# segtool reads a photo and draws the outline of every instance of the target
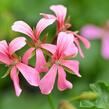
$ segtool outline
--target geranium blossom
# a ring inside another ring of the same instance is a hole
[[[15,53],[17,51],[22,48],[26,45],[26,39],[23,37],[19,37],[13,40],[8,44],[5,40],[1,41],[0,42],[0,62],[1,62],[7,65],[10,69],[10,76],[13,82],[15,90],[17,96],[19,96],[22,90],[20,87],[19,82],[18,71],[22,72],[21,73],[30,85],[34,86],[38,86],[39,76],[38,77],[38,72],[34,69],[33,68],[28,66],[22,62]]]
[[[102,55],[105,59],[109,59],[109,21],[108,21],[105,26],[101,27],[95,26],[97,25],[92,25],[92,24],[84,26],[81,30],[81,34],[91,40],[97,39],[101,39],[102,43]]]
[[[67,9],[65,6],[61,5],[54,5],[49,8],[55,13],[55,16],[50,14],[41,13],[41,15],[45,18],[52,18],[56,17],[57,23],[57,33],[61,32],[62,31],[66,31],[71,32],[74,36],[75,40],[74,38],[74,41],[79,50],[80,54],[83,59],[84,55],[80,46],[80,41],[83,43],[86,48],[90,48],[90,44],[88,40],[85,38],[79,35],[75,32],[68,30],[68,28],[72,25],[70,23],[66,21]]]
[[[77,55],[78,51],[78,50],[74,43],[74,36],[71,34],[63,32],[60,32],[58,36],[56,48],[55,46],[54,50],[52,49],[48,49],[48,47],[46,46],[44,46],[46,50],[47,49],[53,54],[52,56],[51,67],[47,74],[41,79],[39,83],[39,87],[41,91],[43,94],[47,94],[51,93],[51,92],[53,88],[57,73],[58,71],[58,88],[61,92],[62,91],[68,88],[72,88],[72,84],[67,80],[66,79],[66,74],[64,70],[64,68],[66,68],[70,70],[76,75],[80,77],[79,70],[79,62],[75,60],[69,60],[68,57],[75,57]]]
[[[14,85],[16,95],[18,96],[20,95],[22,90],[19,84],[19,72],[21,73],[29,84],[33,86],[38,86],[40,89],[42,94],[49,94],[52,92],[55,82],[57,76],[58,74],[57,83],[58,88],[61,92],[67,89],[71,89],[73,86],[71,82],[66,79],[67,75],[66,76],[66,71],[71,73],[79,77],[81,77],[80,73],[79,72],[79,61],[75,59],[74,58],[78,55],[78,51],[81,57],[85,57],[80,46],[80,40],[83,44],[87,48],[91,47],[89,41],[85,38],[79,35],[75,32],[68,29],[72,26],[69,22],[69,19],[66,19],[67,13],[67,9],[65,6],[61,5],[53,5],[49,8],[55,13],[51,14],[39,13],[44,17],[39,20],[34,29],[31,28],[28,24],[23,21],[17,21],[12,25],[12,29],[13,31],[22,33],[26,35],[30,38],[31,38],[31,41],[27,40],[23,37],[19,37],[13,40],[8,44],[5,40],[1,41],[0,42],[0,62],[4,63],[8,67],[9,67],[8,71],[3,77],[7,76],[9,73]],[[56,32],[51,43],[47,43],[46,36],[45,34],[43,40],[40,39],[40,36],[45,29],[49,26],[53,24],[56,20],[57,25],[56,26]],[[17,56],[15,52],[19,50],[25,46],[26,44],[30,47],[29,48],[26,52],[25,51],[23,56]],[[35,65],[32,67],[29,61],[32,57],[35,59]],[[46,72],[43,75],[42,72]]]
[[[35,67],[37,71],[38,69],[38,72],[44,72],[48,71],[48,68],[43,66],[47,63],[46,62],[42,49],[41,51],[41,45],[42,43],[39,38],[40,36],[40,35],[45,28],[52,24],[54,24],[52,23],[56,20],[54,18],[52,19],[47,18],[43,18],[37,23],[36,28],[35,30],[32,30],[30,26],[23,21],[17,21],[13,24],[12,29],[13,31],[20,32],[25,34],[31,38],[33,42],[32,43],[33,47],[32,47],[28,50],[27,51],[23,57],[23,60],[22,61],[27,64],[28,64],[29,57],[30,59],[34,50],[36,53],[36,65]],[[40,60],[41,58],[41,62]]]

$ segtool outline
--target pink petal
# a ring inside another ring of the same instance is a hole
[[[50,8],[56,15],[58,18],[61,18],[59,19],[64,21],[67,13],[67,8],[62,5],[52,5]]]
[[[36,39],[38,39],[42,31],[50,25],[54,23],[55,21],[55,19],[51,19],[43,18],[37,23],[36,28]]]
[[[87,38],[90,39],[94,40],[92,39],[97,39],[101,37],[102,29],[94,25],[88,25],[84,26],[81,30],[81,34]]]
[[[36,52],[36,65],[35,69],[39,72],[47,72],[48,70],[47,66],[45,65],[47,64],[43,53],[41,49],[37,49]]]
[[[49,8],[56,14],[56,15],[58,23],[58,32],[62,31],[61,30],[62,27],[63,29],[65,19],[67,12],[67,8],[62,5],[54,5]]]
[[[68,68],[74,72],[74,74],[80,77],[82,76],[79,74],[79,62],[75,60],[63,60],[61,63],[62,65]]]
[[[82,42],[86,48],[90,48],[90,42],[85,38],[81,36],[76,34],[75,36],[76,36],[81,40],[79,41],[83,41]]]
[[[32,67],[25,65],[27,64],[20,63],[16,65],[18,69],[27,81],[30,85],[34,86],[38,86],[39,78],[39,72],[38,72],[34,69]]]
[[[109,59],[109,34],[107,34],[104,38],[103,36],[102,43],[102,54],[105,59]]]
[[[32,52],[36,49],[34,48],[29,48],[24,54],[22,58],[22,62],[25,64],[28,64],[28,62],[32,55]]]
[[[54,86],[55,78],[56,80],[57,69],[57,65],[54,64],[50,69],[46,75],[42,78],[39,84],[39,87],[41,91],[41,93],[46,94],[50,94]]]
[[[5,63],[3,64],[9,65],[13,62],[12,61],[8,56],[1,53],[0,54],[0,62]]]
[[[19,50],[25,46],[26,44],[26,39],[23,37],[20,37],[16,38],[10,42],[9,47],[9,51],[11,55],[15,52]]]
[[[8,52],[8,45],[6,41],[4,40],[2,41],[0,41],[0,53],[3,53],[5,56]]]
[[[78,48],[78,50],[80,54],[81,57],[84,58],[84,54],[80,46],[80,44],[78,40],[79,39],[75,39],[75,43]]]
[[[75,40],[79,40],[82,41],[82,42],[86,48],[90,48],[90,43],[87,39],[82,36],[81,36],[76,33],[72,31],[67,31],[71,33],[75,36]]]
[[[54,15],[50,14],[40,13],[40,15],[47,19],[56,19],[56,17]]]
[[[33,40],[34,36],[33,32],[30,26],[23,21],[16,21],[12,26],[12,30],[18,32],[25,34],[31,38],[32,38]]]
[[[71,89],[72,88],[72,84],[68,81],[66,79],[66,74],[64,70],[61,66],[58,66],[58,89],[61,91],[68,89],[67,88]]]
[[[56,52],[56,45],[50,44],[41,44],[41,46],[42,48],[47,50],[48,51],[53,54]]]
[[[57,49],[59,54],[61,54],[67,50],[70,44],[74,44],[73,43],[74,38],[72,34],[68,34],[64,32],[60,32],[58,36],[57,43]]]
[[[13,82],[15,90],[16,96],[20,96],[20,95],[22,91],[22,89],[20,87],[19,82],[19,78],[17,72],[17,68],[15,67],[13,67],[11,71],[10,76]]]
[[[65,51],[64,54],[66,56],[76,56],[78,53],[78,49],[75,45],[74,43],[70,44],[69,45]]]

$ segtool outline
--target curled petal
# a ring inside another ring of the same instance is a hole
[[[70,88],[72,88],[72,84],[68,81],[66,79],[66,74],[64,70],[61,66],[58,66],[58,89],[61,91],[66,90],[68,88],[72,89]]]
[[[109,34],[108,36],[106,35],[102,40],[102,54],[105,59],[109,59]]]
[[[84,58],[84,54],[80,46],[80,45],[79,41],[75,39],[75,43],[78,48],[78,50],[80,54],[81,57]]]
[[[92,40],[95,39],[97,39],[101,37],[102,29],[94,25],[88,25],[84,26],[81,30],[81,34],[85,37]]]
[[[46,50],[53,54],[56,52],[56,45],[50,44],[41,44],[41,47]]]
[[[20,87],[19,82],[19,78],[17,72],[17,68],[15,67],[13,67],[11,71],[10,76],[13,82],[15,90],[16,96],[20,96],[20,95],[22,91],[22,89]]]
[[[23,37],[20,37],[16,38],[10,42],[9,47],[9,51],[11,55],[15,52],[19,50],[25,46],[26,44],[26,39]]]
[[[55,19],[52,19],[42,18],[38,23],[36,26],[36,39],[38,39],[42,31],[50,25],[54,23],[55,21]]]
[[[55,81],[57,72],[57,66],[54,64],[50,69],[46,75],[40,80],[39,87],[41,91],[41,93],[46,94],[50,94],[54,86]]]
[[[77,36],[82,42],[86,48],[90,48],[90,42],[85,38],[81,36],[76,34],[75,36]]]
[[[31,48],[27,50],[24,54],[22,58],[22,61],[23,63],[28,65],[28,62],[32,55],[32,53],[35,49],[36,48]]]
[[[79,62],[75,60],[63,60],[61,63],[61,64],[69,69],[74,72],[74,74],[78,76],[78,77],[82,77],[81,76],[79,73]]]
[[[37,49],[36,52],[36,65],[35,69],[39,72],[47,72],[48,70],[47,66],[46,65],[46,61],[43,53],[41,49]]]
[[[1,53],[0,54],[0,62],[5,63],[3,64],[9,65],[13,62],[12,61],[8,56]]]
[[[5,56],[8,52],[8,45],[6,41],[4,40],[2,41],[0,41],[0,53],[3,53]]]
[[[31,28],[28,24],[23,21],[16,21],[12,26],[12,30],[18,32],[22,33],[28,36],[33,39],[34,37],[34,36],[33,32]]]
[[[68,32],[72,33],[75,37],[75,39],[79,39],[84,45],[86,48],[90,48],[90,43],[85,37],[81,36],[74,32],[70,31]]]
[[[22,63],[17,64],[16,66],[21,73],[30,85],[34,86],[38,86],[39,78],[39,72],[38,72],[33,68]]]

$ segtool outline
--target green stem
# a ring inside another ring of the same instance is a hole
[[[48,101],[51,108],[51,109],[55,109],[55,108],[51,95],[49,93],[48,97]]]
[[[74,101],[79,100],[80,97],[78,96],[75,97],[69,100],[70,102]]]

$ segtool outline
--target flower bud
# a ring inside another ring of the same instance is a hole
[[[71,102],[73,100],[95,100],[98,96],[98,94],[94,92],[83,92],[83,93],[76,97],[72,99],[71,98]]]
[[[98,95],[96,94],[98,93],[90,92],[84,92],[80,95],[79,99],[80,97],[80,101],[82,98],[82,100],[89,99],[87,100],[92,100],[96,99]]]
[[[72,105],[69,101],[65,100],[64,100],[60,102],[58,109],[76,109],[76,107]]]

